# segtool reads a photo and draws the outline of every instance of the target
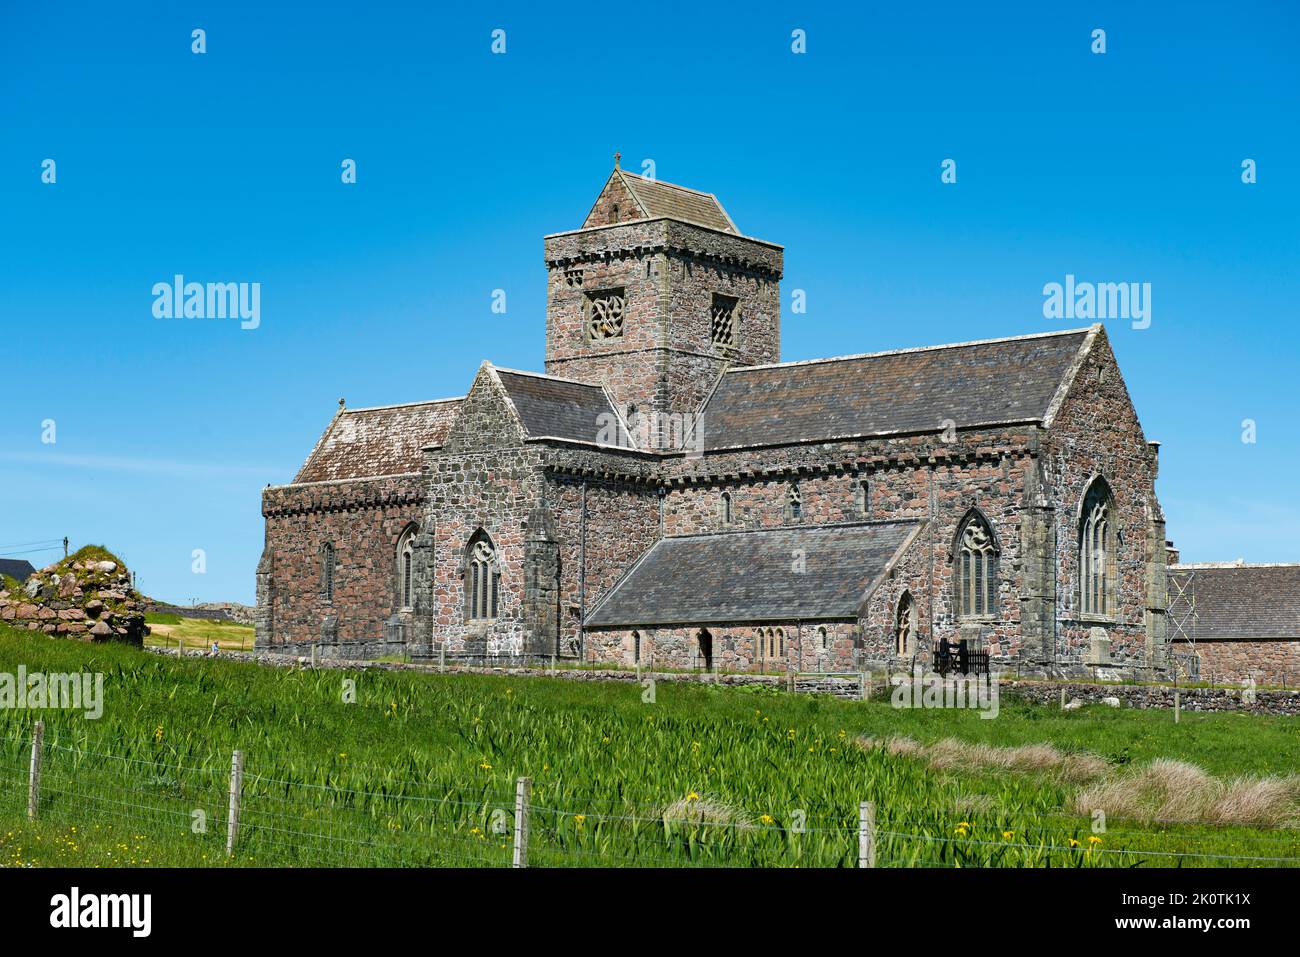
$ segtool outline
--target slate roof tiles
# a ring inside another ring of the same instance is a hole
[[[736,368],[724,373],[703,411],[704,449],[713,450],[941,429],[948,418],[959,428],[1043,420],[1091,330],[1082,330],[822,360]]]
[[[461,397],[391,406],[340,410],[293,481],[297,483],[338,480],[418,472],[422,464],[421,449],[442,444],[460,405]]]
[[[623,627],[680,624],[699,625],[741,622],[846,619],[855,617],[862,602],[893,560],[908,545],[921,524],[915,520],[821,526],[799,526],[664,538],[657,542],[613,589],[593,608],[586,621],[589,627]],[[803,556],[802,570],[796,563]]]
[[[619,175],[647,218],[669,218],[734,234],[739,232],[715,195],[656,180],[651,180],[620,169]]]
[[[1168,568],[1171,615],[1186,613],[1186,599],[1194,594],[1196,615],[1195,638],[1201,641],[1215,638],[1254,639],[1300,639],[1300,565],[1290,564],[1270,565],[1213,564],[1209,565],[1172,565]],[[1184,584],[1183,598],[1179,599],[1179,584]]]
[[[604,425],[611,421],[602,417],[617,416],[603,387],[554,377],[497,368],[497,373],[530,437],[551,437],[592,443],[597,442]]]

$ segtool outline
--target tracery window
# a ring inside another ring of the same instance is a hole
[[[916,618],[915,603],[909,591],[905,592],[899,601],[897,610],[895,635],[896,639],[896,653],[898,657],[909,657],[915,652]]]
[[[793,522],[801,521],[802,512],[802,498],[799,484],[797,482],[792,484],[787,494],[787,499],[786,510],[788,519]]]
[[[996,543],[991,530],[983,516],[973,510],[965,519],[958,536],[958,545],[955,555],[954,579],[956,606],[959,617],[966,618],[990,617],[996,615],[996,598],[998,555]]]
[[[487,534],[481,531],[470,541],[466,573],[467,615],[468,620],[489,620],[497,618],[500,572],[495,548]]]
[[[405,530],[399,540],[397,550],[397,591],[400,607],[406,610],[414,606],[414,544],[416,528],[413,524]]]
[[[1116,580],[1114,543],[1116,535],[1113,518],[1113,502],[1110,490],[1104,479],[1099,478],[1093,482],[1085,496],[1080,517],[1079,561],[1080,577],[1080,609],[1084,615],[1112,615],[1115,607],[1114,589]]]
[[[711,314],[711,336],[713,344],[725,347],[734,347],[737,343],[737,315],[738,298],[716,293],[712,295]]]
[[[588,337],[591,341],[618,339],[623,336],[626,307],[624,288],[591,291],[586,297],[586,305]]]

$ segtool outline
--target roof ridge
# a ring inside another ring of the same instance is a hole
[[[357,412],[365,412],[386,410],[424,405],[430,405],[463,400],[465,396],[450,397],[430,400],[423,400],[366,407],[344,408],[340,412],[344,415]]]
[[[815,524],[786,525],[760,528],[732,529],[722,529],[715,531],[662,536],[656,543],[692,539],[718,538],[723,536],[798,531],[810,531],[896,525],[907,525],[920,524],[924,520],[917,518],[902,518],[898,519],[881,519]]]
[[[557,376],[545,373],[494,366],[497,372],[503,372],[512,374],[528,376],[555,381],[575,384],[597,389],[603,389],[602,385],[570,378]]]
[[[1094,327],[1086,327],[1073,329],[967,341],[881,351],[811,359],[733,367],[727,370],[726,374],[748,371],[782,368],[833,362],[856,360],[969,347],[1032,339],[1042,339],[1070,335],[1088,334]]]
[[[669,187],[691,193],[708,198],[716,199],[716,195],[712,193],[706,192],[689,187],[655,178],[651,178],[645,177],[639,174],[620,169],[624,177],[633,177],[642,183],[653,185],[660,185]]]

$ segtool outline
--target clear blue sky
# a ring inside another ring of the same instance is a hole
[[[1300,237],[1300,17],[1294,4],[743,4],[530,4],[259,3],[0,4],[0,304],[4,415],[0,417],[0,555],[20,543],[59,538],[107,544],[124,555],[147,592],[168,600],[252,600],[261,545],[260,488],[290,480],[344,395],[353,407],[463,394],[481,358],[520,369],[542,367],[545,291],[541,236],[578,226],[620,149],[629,169],[652,157],[660,178],[717,193],[744,232],[786,245],[785,290],[807,290],[808,313],[784,316],[784,357],[789,360],[1085,326],[1042,318],[1042,285],[1065,278],[1152,283],[1152,326],[1107,323],[1148,437],[1164,442],[1159,492],[1184,560],[1300,561],[1300,401]],[[179,273],[193,280],[261,282],[261,327],[245,332],[234,321],[155,320],[150,287]],[[493,289],[507,290],[508,315],[490,313]],[[1258,183],[1241,183],[1242,159],[1258,161]],[[1107,53],[1090,53],[1091,30],[1107,30]],[[339,182],[344,158],[357,160],[358,183]],[[957,160],[957,184],[939,182],[943,159]],[[506,55],[490,53],[492,29],[506,30]],[[790,52],[793,29],[807,30],[807,54]],[[207,30],[207,53],[191,53],[192,29]],[[57,161],[57,183],[40,182],[44,159]],[[1257,421],[1257,443],[1240,441],[1245,418]],[[193,549],[206,550],[206,574],[191,572]],[[57,443],[41,443],[45,419],[56,420]]]

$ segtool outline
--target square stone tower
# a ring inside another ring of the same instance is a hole
[[[783,247],[741,235],[715,196],[624,172],[616,165],[580,229],[546,236],[544,246],[548,277],[546,373],[607,387],[626,412],[695,413],[726,366],[771,363],[780,360],[780,285],[783,263]]]

